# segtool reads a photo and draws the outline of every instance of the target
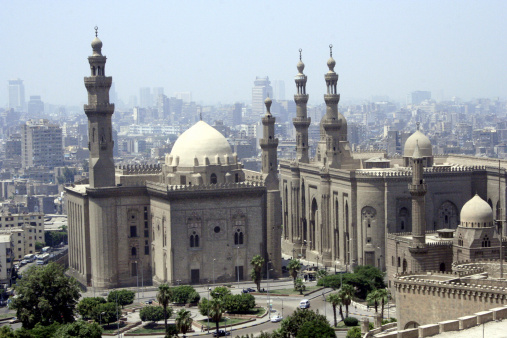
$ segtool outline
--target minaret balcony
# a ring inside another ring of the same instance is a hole
[[[427,190],[427,186],[424,182],[423,184],[409,184],[408,187],[409,192],[413,195],[418,195],[420,196],[426,194]]]
[[[259,143],[261,147],[262,148],[270,148],[277,147],[278,145],[278,138],[273,138],[275,139],[261,139],[260,138]]]
[[[311,118],[307,117],[296,117],[294,118],[293,119],[293,124],[296,128],[301,127],[308,127],[311,123]]]
[[[414,245],[416,244],[411,244],[408,249],[409,249],[409,252],[413,254],[424,254],[428,252],[428,247],[424,244],[420,244]]]
[[[294,96],[294,100],[296,104],[297,105],[302,104],[306,104],[308,102],[309,96],[308,94],[295,94]]]
[[[322,127],[323,127],[325,131],[333,131],[341,129],[341,121],[337,119],[324,119],[322,122]]]

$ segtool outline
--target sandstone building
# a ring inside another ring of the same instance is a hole
[[[259,141],[262,151],[262,171],[258,172],[244,170],[223,135],[203,121],[198,122],[180,136],[163,164],[155,166],[114,166],[111,117],[115,106],[108,101],[112,78],[105,76],[106,57],[102,55],[102,43],[96,36],[92,43],[93,54],[89,58],[91,76],[84,78],[88,94],[88,104],[84,107],[89,123],[89,141],[90,159],[89,184],[66,188],[67,198],[69,241],[69,270],[83,285],[101,289],[136,285],[138,279],[146,284],[166,282],[173,283],[211,283],[248,279],[251,257],[261,254],[277,275],[281,269],[281,222],[279,184],[277,173],[277,140],[274,136],[275,119],[270,112],[271,99],[265,101],[267,111],[262,120],[264,137]]]
[[[334,70],[336,63],[331,54],[327,64],[329,70],[324,76],[327,88],[324,98],[327,107],[326,112],[320,123],[320,140],[315,157],[310,159],[308,143],[309,126],[311,121],[307,113],[308,95],[306,91],[307,76],[303,73],[304,65],[301,59],[297,66],[298,72],[295,78],[297,93],[293,96],[297,106],[297,114],[293,121],[296,132],[296,160],[280,160],[280,188],[282,196],[282,251],[291,256],[302,257],[325,266],[346,268],[352,265],[372,265],[381,268],[396,266],[403,271],[403,255],[386,253],[387,240],[396,234],[416,235],[410,241],[421,242],[426,231],[440,232],[444,240],[437,240],[426,245],[448,247],[452,241],[444,236],[451,236],[460,223],[459,211],[472,196],[479,194],[495,211],[496,220],[504,217],[501,209],[505,210],[506,177],[505,170],[507,162],[501,161],[499,170],[498,160],[455,155],[434,156],[431,142],[419,128],[406,140],[402,158],[388,158],[382,153],[352,153],[347,138],[347,120],[337,109],[340,96],[337,92],[338,75]],[[435,251],[431,251],[438,257],[431,269],[449,270],[451,261]],[[424,178],[424,183],[413,182],[414,173],[412,165],[417,160],[418,180]],[[405,240],[392,240],[393,250],[399,250]],[[413,218],[425,223],[425,229],[414,227]],[[410,260],[406,257],[406,269],[410,272]]]

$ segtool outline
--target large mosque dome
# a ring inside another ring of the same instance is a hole
[[[198,160],[199,165],[204,165],[204,157],[208,157],[211,163],[216,162],[217,155],[221,163],[227,163],[226,157],[232,158],[233,155],[229,144],[225,137],[217,130],[203,121],[199,121],[194,125],[178,137],[172,149],[170,156],[175,160],[179,157],[178,166],[183,167],[193,167],[195,164],[194,158]]]
[[[461,211],[460,218],[461,226],[468,227],[493,227],[493,213],[492,209],[489,204],[476,194],[473,198],[468,201],[463,207]]]
[[[419,153],[421,157],[432,157],[432,146],[430,141],[428,137],[421,132],[420,130],[416,130],[407,140],[404,147],[404,157],[412,157],[415,150],[417,144],[419,148]]]

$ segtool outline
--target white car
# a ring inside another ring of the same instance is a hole
[[[271,317],[271,322],[276,323],[276,322],[280,322],[283,318],[283,317],[279,315],[275,315],[277,316]]]

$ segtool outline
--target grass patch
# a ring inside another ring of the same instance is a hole
[[[222,319],[219,323],[219,326],[231,325],[248,321],[248,319],[242,318],[228,318],[227,321],[223,318]],[[197,321],[199,325],[204,325],[202,326],[207,327],[207,320],[199,320],[201,321]],[[216,323],[210,320],[209,322],[210,328],[211,329],[216,327]]]
[[[103,331],[103,333],[113,333],[117,332],[118,328],[118,327],[117,323],[114,323],[110,324],[102,325]],[[125,323],[120,323],[119,328],[121,329],[127,326],[127,324]]]
[[[266,309],[261,307],[257,308],[254,308],[247,312],[237,313],[231,313],[229,314],[236,315],[234,314],[241,315],[245,315],[262,316],[266,311]]]
[[[0,319],[8,318],[11,317],[15,317],[16,315],[16,313],[12,312],[14,313],[8,313],[0,314]]]
[[[165,328],[164,324],[150,323],[130,332],[135,333],[141,334],[144,333],[160,333],[164,334],[165,332]],[[170,325],[172,324],[167,324]]]
[[[269,290],[269,294],[279,294],[296,295],[300,295],[300,291],[296,291],[292,286],[291,288],[283,289],[281,289]],[[321,286],[308,286],[303,292],[303,294],[313,291],[317,289],[322,288]],[[267,295],[267,292],[263,292],[266,293]]]

